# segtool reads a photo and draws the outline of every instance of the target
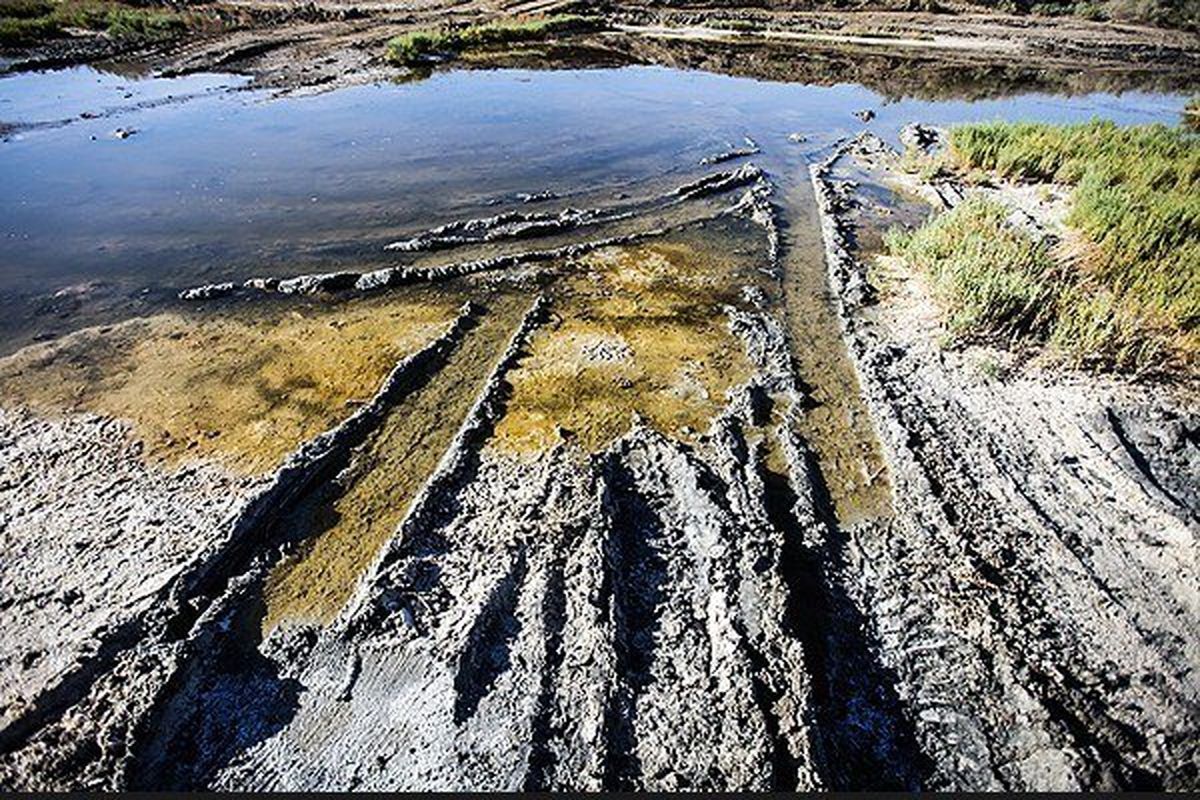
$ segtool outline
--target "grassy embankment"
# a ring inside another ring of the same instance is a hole
[[[128,39],[163,39],[182,33],[189,25],[187,15],[161,8],[129,6],[108,0],[0,0],[0,45],[27,45],[62,36],[71,28],[103,32],[115,38]]]
[[[1200,134],[1161,125],[1121,128],[1107,121],[1067,126],[1000,122],[956,127],[941,166],[965,175],[984,173],[1020,181],[1065,183],[1074,187],[1063,242],[1053,247],[1008,224],[1009,212],[999,202],[975,196],[914,232],[894,232],[888,236],[889,249],[929,275],[934,291],[947,310],[951,332],[961,338],[998,338],[1038,342],[1069,363],[1139,373],[1196,373],[1200,365]]]
[[[503,20],[466,27],[415,31],[395,37],[387,43],[386,58],[393,63],[403,65],[419,64],[437,57],[454,57],[468,50],[514,43],[541,41],[554,36],[597,30],[601,25],[598,19],[575,15],[557,15],[542,18]]]
[[[1200,132],[1200,97],[1195,97],[1189,101],[1184,111],[1183,118],[1183,122],[1185,127],[1193,131]]]

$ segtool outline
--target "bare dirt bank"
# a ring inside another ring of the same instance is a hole
[[[917,735],[944,780],[979,789],[1022,785],[1187,787],[1195,785],[1197,546],[1199,510],[1196,387],[1167,390],[1103,378],[1017,368],[1004,377],[987,368],[997,354],[983,348],[944,351],[936,310],[918,276],[904,273],[877,307],[849,289],[868,280],[850,242],[873,211],[868,195],[857,194],[853,154],[881,180],[878,140],[866,136],[811,170],[823,212],[831,282],[839,293],[846,336],[896,481],[896,516],[886,525],[849,532],[858,584],[879,625],[884,659],[898,672],[903,700],[916,708]]]
[[[97,35],[48,42],[40,47],[8,52],[8,69],[16,70],[116,58],[143,62],[166,74],[203,71],[235,71],[253,75],[257,84],[287,91],[328,89],[351,83],[418,77],[423,72],[392,66],[383,58],[387,40],[404,32],[487,22],[512,16],[569,12],[594,14],[607,26],[603,32],[486,51],[465,63],[484,65],[519,63],[528,66],[646,63],[696,67],[739,75],[830,81],[853,79],[892,94],[933,92],[936,97],[977,92],[981,78],[1103,88],[1111,72],[1138,76],[1147,88],[1193,84],[1200,69],[1200,34],[1149,27],[1095,22],[1068,17],[1007,16],[1000,14],[843,10],[795,11],[789,3],[703,6],[622,2],[591,4],[568,2],[357,2],[296,6],[262,0],[213,5],[212,15],[229,20],[224,31],[188,34],[165,43],[125,42]],[[1096,74],[1080,76],[1081,66]]]

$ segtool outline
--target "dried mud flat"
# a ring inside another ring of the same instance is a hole
[[[866,268],[883,184],[896,181],[885,144],[865,135],[825,150],[808,174],[776,175],[756,165],[757,144],[714,154],[685,182],[633,184],[614,199],[579,209],[547,196],[401,235],[385,251],[395,266],[194,286],[167,312],[71,334],[0,358],[0,604],[6,618],[0,657],[0,785],[10,789],[683,789],[688,788],[1195,789],[1200,782],[1200,593],[1195,552],[1200,523],[1200,407],[1195,386],[1152,386],[1044,369],[983,348],[944,350],[938,318],[918,276],[898,272],[880,297]],[[270,85],[270,63],[314,66],[295,42],[327,48],[329,31],[380,38],[379,20],[331,19],[283,24],[278,49],[221,38],[172,55],[180,64],[245,66]],[[646,29],[616,37],[648,59],[709,58],[684,11],[617,7],[613,23]],[[558,8],[559,3],[466,4],[462,15]],[[805,226],[819,226],[824,259],[804,256]],[[369,65],[337,58],[328,64],[357,81]],[[951,189],[907,184],[941,204],[956,202]],[[446,11],[433,2],[395,27]],[[331,82],[279,79],[288,89]],[[769,72],[777,63],[733,60]]]

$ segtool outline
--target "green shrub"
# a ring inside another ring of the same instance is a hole
[[[21,18],[17,17],[0,17],[0,44],[14,45],[31,44],[58,35],[61,29],[53,19],[46,17]]]
[[[1016,181],[1052,181],[1074,185],[1067,224],[1082,235],[1087,251],[1068,268],[1055,266],[1049,253],[1003,224],[1003,209],[973,200],[930,222],[907,241],[895,240],[897,252],[930,273],[952,310],[952,325],[958,332],[978,331],[1043,338],[1071,359],[1136,371],[1164,369],[1171,362],[1193,369],[1200,360],[1200,134],[1160,125],[1123,128],[1102,120],[1064,126],[1030,123],[989,123],[961,126],[951,131],[949,161],[962,170],[982,169]]]
[[[53,10],[53,4],[47,0],[0,0],[0,18],[27,19],[46,16]]]
[[[910,234],[890,233],[886,238],[889,250],[928,274],[935,294],[949,312],[948,327],[953,335],[967,339],[977,334],[998,335],[1011,340],[1027,336],[1045,338],[1053,319],[1059,291],[1053,276],[1056,268],[1044,246],[1005,224],[1008,212],[1001,204],[974,196]]]
[[[62,35],[65,29],[72,28],[100,31],[119,39],[162,39],[181,33],[187,26],[187,18],[175,12],[150,8],[136,8],[104,0],[0,0],[0,43],[11,45],[29,44]]]
[[[1186,106],[1183,113],[1183,121],[1184,127],[1194,132],[1200,132],[1200,97],[1195,97],[1190,100]]]
[[[453,56],[470,49],[527,41],[540,41],[555,35],[574,33],[597,29],[598,21],[593,18],[574,15],[558,15],[549,17],[526,20],[505,20],[462,28],[416,31],[400,35],[387,42],[386,58],[395,64],[410,65],[424,61],[435,55]]]

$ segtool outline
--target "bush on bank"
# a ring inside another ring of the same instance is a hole
[[[600,23],[594,18],[575,15],[556,15],[544,18],[503,20],[460,28],[415,31],[392,38],[387,44],[386,56],[389,61],[402,65],[417,64],[438,56],[454,56],[464,51],[476,48],[522,42],[541,41],[554,36],[596,30]]]
[[[179,34],[187,28],[187,18],[183,15],[169,10],[146,7],[133,7],[106,0],[0,0],[0,44],[11,45],[34,44],[41,41],[62,36],[71,28],[103,32],[115,38],[128,39],[162,39]]]
[[[994,201],[972,198],[911,234],[898,233],[888,237],[891,251],[931,274],[935,290],[948,307],[952,330],[959,335],[995,335],[1044,341],[1073,362],[1136,372],[1194,371],[1200,363],[1200,136],[1182,127],[1152,126],[1120,127],[1108,121],[1063,126],[1029,123],[988,123],[961,126],[951,131],[949,161],[959,171],[982,170],[1010,180],[1065,183],[1074,186],[1067,225],[1080,234],[1081,244],[1053,251],[1007,223],[1008,210]]]

